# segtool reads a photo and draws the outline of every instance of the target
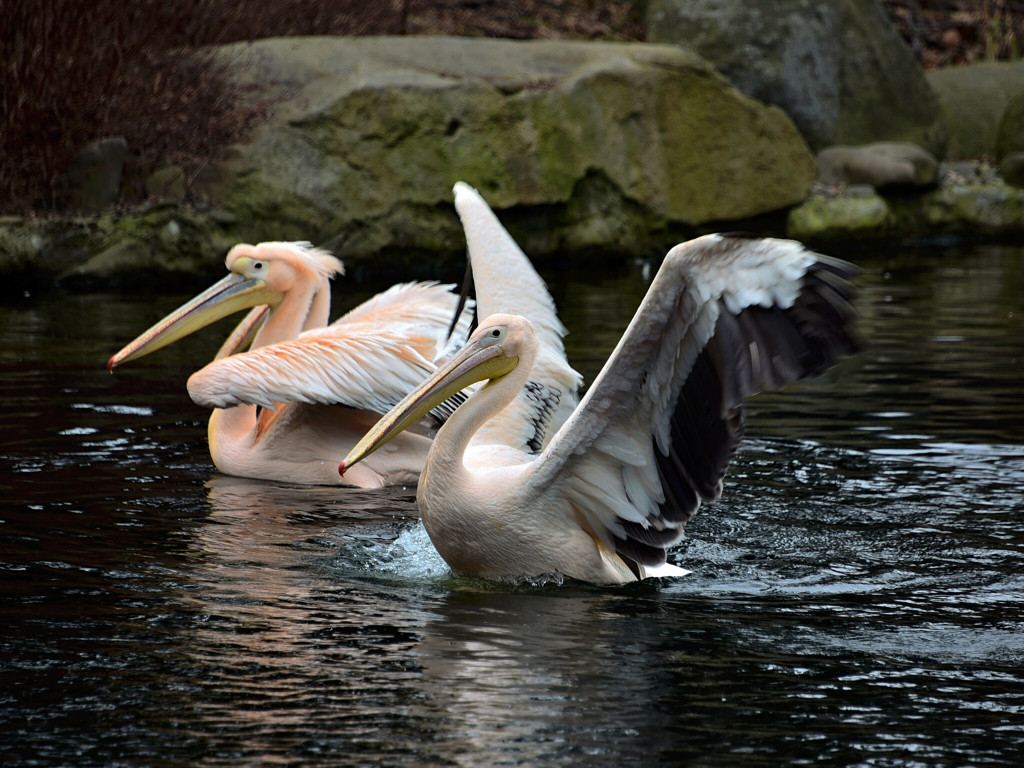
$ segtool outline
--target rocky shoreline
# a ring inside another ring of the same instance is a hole
[[[941,164],[935,185],[924,190],[916,189],[877,190],[869,185],[829,186],[818,182],[807,200],[787,213],[787,237],[820,246],[857,242],[893,243],[918,241],[942,237],[946,239],[997,240],[1024,236],[1024,189],[1009,184],[999,175],[995,165],[985,161],[960,161]]]
[[[235,242],[230,233],[236,219],[229,211],[158,202],[136,211],[65,218],[0,218],[0,274],[9,294],[58,288],[79,291],[171,290],[195,287],[221,272],[223,255]],[[737,229],[793,238],[824,250],[855,245],[913,243],[937,238],[994,241],[1024,237],[1024,189],[1005,184],[990,162],[944,163],[937,186],[926,191],[893,190],[884,194],[867,185],[834,187],[817,182],[805,202],[788,210],[766,214],[755,219],[715,222],[678,235],[679,240],[707,231]],[[453,248],[407,255],[393,254],[384,259],[372,256],[345,260],[354,279],[369,270],[388,280],[436,277],[439,270],[452,270],[462,259],[463,247],[453,244]],[[512,211],[511,231],[520,239],[527,240],[533,217]],[[672,244],[668,239],[629,255],[649,255]],[[163,258],[153,259],[153,244],[159,242]],[[553,254],[540,253],[534,259],[542,264]],[[585,250],[572,255],[587,259]]]

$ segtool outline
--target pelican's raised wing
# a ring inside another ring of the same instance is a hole
[[[763,388],[774,388],[820,373],[833,364],[841,353],[857,349],[849,329],[855,314],[850,303],[854,290],[848,280],[857,270],[845,262],[816,254],[791,241],[710,234],[671,249],[628,329],[576,412],[532,465],[530,484],[538,490],[555,487],[604,546],[642,565],[657,566],[665,561],[665,548],[681,538],[684,524],[694,515],[702,501],[713,501],[721,493],[723,476],[744,431],[743,399]]]
[[[281,403],[298,402],[342,405],[384,413],[433,370],[458,300],[449,285],[427,282],[396,285],[354,308],[329,326],[301,333],[297,338],[215,360],[189,377],[189,394],[197,404],[215,409],[248,403],[272,408]],[[467,334],[472,307],[460,319],[458,333]]]
[[[464,227],[474,282],[478,316],[482,318],[495,314],[516,314],[527,318],[533,326],[539,342],[538,357],[529,382],[517,398],[477,432],[473,443],[507,445],[529,454],[537,453],[571,414],[578,403],[578,391],[583,378],[568,364],[562,339],[567,331],[558,318],[554,300],[530,261],[477,191],[465,183],[459,182],[454,186],[455,206]]]

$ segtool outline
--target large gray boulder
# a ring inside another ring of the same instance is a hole
[[[717,67],[737,88],[755,99],[782,107],[793,119],[810,145],[817,150],[833,144],[854,145],[880,141],[910,141],[940,156],[944,150],[945,132],[941,108],[910,48],[904,42],[877,0],[837,0],[825,3],[808,0],[767,0],[755,4],[741,0],[649,0],[646,22],[650,42],[673,43],[693,49]]]
[[[1000,157],[997,144],[1000,127],[1008,107],[1014,98],[1024,93],[1024,62],[983,62],[964,66],[949,67],[928,72],[927,78],[938,96],[945,112],[949,133],[948,156],[952,158]]]
[[[218,53],[239,75],[242,88],[273,105],[270,120],[225,160],[199,177],[201,192],[237,217],[239,239],[308,238],[350,260],[382,253],[412,260],[424,252],[459,251],[465,242],[451,205],[451,187],[459,179],[476,186],[495,209],[517,208],[510,227],[527,251],[536,254],[596,248],[642,252],[682,231],[712,221],[738,220],[791,207],[806,198],[815,176],[814,157],[785,113],[744,96],[698,56],[674,46],[424,37],[393,38],[286,38],[224,47]]]

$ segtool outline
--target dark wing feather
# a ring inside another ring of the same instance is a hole
[[[745,431],[744,399],[762,389],[775,388],[825,372],[841,355],[858,349],[852,334],[855,267],[845,262],[812,253],[792,241],[710,235],[671,250],[623,339],[577,410],[533,466],[539,486],[568,476],[558,487],[574,511],[603,542],[625,558],[650,566],[665,561],[665,548],[682,537],[682,528],[703,502],[715,500],[721,492],[724,475]]]

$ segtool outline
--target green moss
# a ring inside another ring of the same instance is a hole
[[[832,196],[817,195],[810,197],[806,202],[790,211],[787,224],[788,237],[809,242],[855,238],[883,238],[893,229],[894,223],[891,210],[886,200],[876,194],[859,196]]]
[[[926,196],[924,202],[924,225],[942,231],[977,233],[1014,232],[1024,231],[1024,191],[1007,185],[977,185],[942,189]]]

